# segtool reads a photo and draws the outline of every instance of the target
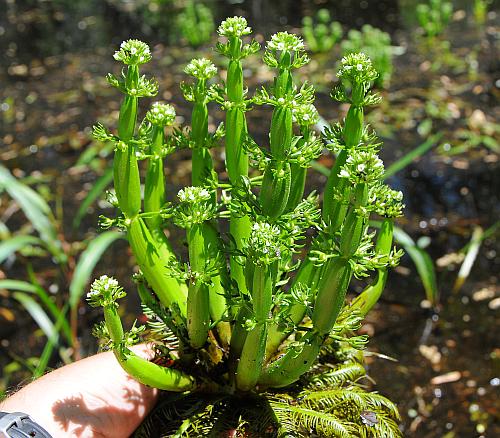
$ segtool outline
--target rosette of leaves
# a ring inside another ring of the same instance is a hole
[[[324,53],[329,51],[339,42],[343,32],[341,24],[338,22],[331,20],[331,16],[328,10],[323,8],[318,10],[315,17],[305,16],[302,20],[302,33],[309,50],[314,53]]]
[[[147,329],[122,330],[117,301],[125,295],[115,280],[106,277],[96,281],[89,295],[89,302],[104,308],[105,323],[96,330],[127,372],[142,383],[169,391],[137,436],[148,436],[157,424],[164,424],[163,436],[235,436],[295,436],[386,437],[399,436],[397,410],[389,400],[377,393],[366,391],[359,381],[364,378],[363,354],[368,338],[356,333],[364,316],[376,303],[385,285],[389,267],[396,265],[401,254],[393,248],[393,220],[402,213],[402,195],[383,183],[384,166],[377,154],[381,145],[373,131],[364,124],[364,108],[381,100],[370,88],[377,75],[368,56],[358,52],[342,58],[332,98],[350,107],[344,120],[317,134],[313,128],[318,119],[313,85],[297,83],[294,72],[308,62],[301,37],[281,31],[269,39],[262,59],[275,73],[275,80],[249,97],[243,82],[242,68],[245,57],[258,51],[258,43],[243,40],[252,32],[243,17],[226,19],[219,28],[218,51],[228,58],[226,84],[216,84],[216,68],[207,58],[193,60],[184,71],[193,78],[181,88],[192,108],[191,127],[164,129],[176,122],[172,106],[157,102],[138,124],[138,97],[155,95],[157,83],[139,74],[139,66],[151,57],[145,43],[126,41],[114,57],[126,64],[120,78],[110,75],[109,82],[124,94],[116,134],[97,124],[93,132],[98,139],[115,143],[114,170],[116,217],[101,220],[108,226],[116,226],[125,232],[140,270],[135,276],[138,292],[148,319]],[[164,163],[179,147],[192,149],[193,185],[182,189],[175,198],[165,191]],[[329,148],[337,157],[321,199],[315,192],[305,195],[307,171],[312,161]],[[267,142],[258,145],[246,126],[246,113],[261,104],[272,108]],[[226,113],[225,139],[222,128],[211,134],[208,129],[209,102],[219,104]],[[128,345],[139,340],[151,341],[157,358],[151,363],[134,356]],[[165,231],[186,233],[187,253],[173,251]],[[352,277],[367,281],[365,290],[349,305],[345,299]],[[224,173],[216,173],[211,148],[226,147]],[[380,232],[369,229],[369,219],[375,214],[382,217]],[[144,189],[142,193],[139,162],[145,161]]]
[[[214,30],[214,20],[213,15],[209,7],[201,2],[200,1],[188,0],[183,10],[178,15],[176,18],[176,24],[179,29],[182,36],[192,47],[197,47],[210,41],[212,35]]]
[[[429,3],[421,3],[417,5],[416,10],[418,22],[427,37],[432,38],[438,36],[444,31],[452,16],[453,10],[453,6],[451,2],[443,0],[429,0]]]
[[[368,24],[362,26],[361,30],[352,29],[347,33],[347,38],[342,41],[341,46],[343,56],[352,53],[362,52],[369,56],[378,75],[375,81],[375,85],[382,87],[388,87],[392,75],[393,67],[393,57],[396,48],[391,45],[391,38],[389,34]]]

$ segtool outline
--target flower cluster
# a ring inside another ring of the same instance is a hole
[[[373,193],[375,210],[378,215],[390,218],[400,217],[405,206],[402,202],[403,198],[403,192],[395,190],[384,184],[382,184],[376,188]]]
[[[194,59],[188,64],[184,70],[186,74],[190,75],[198,79],[203,80],[209,79],[216,75],[217,71],[216,66],[208,59],[204,58],[197,58],[199,59]]]
[[[247,22],[245,18],[238,16],[228,18],[222,22],[218,29],[219,36],[232,37],[239,37],[250,34],[252,30],[247,24]]]
[[[347,159],[345,165],[340,169],[339,176],[343,178],[348,178],[351,184],[378,182],[383,177],[384,171],[384,166],[382,161],[375,152],[374,150],[353,150],[351,154]]]
[[[291,52],[293,51],[297,52],[302,51],[305,49],[303,41],[300,37],[294,34],[291,34],[285,31],[286,32],[279,32],[271,36],[271,40],[267,44],[267,49],[279,51],[287,51]]]
[[[373,67],[372,63],[369,57],[361,52],[359,53],[351,53],[342,58],[340,67],[337,74],[339,78],[348,80],[353,83],[361,83],[370,82],[374,80],[378,77],[378,73]]]
[[[159,102],[155,102],[147,113],[145,118],[152,124],[160,127],[173,125],[176,115],[174,107],[172,105]]]
[[[114,57],[115,60],[120,61],[127,65],[140,65],[149,62],[151,59],[151,54],[149,46],[145,43],[141,41],[133,39],[132,39],[122,42],[119,50],[115,52]]]
[[[315,106],[310,103],[305,104],[299,104],[292,108],[292,113],[294,118],[294,122],[295,122],[300,126],[310,126],[314,125],[319,122],[319,115],[317,110]]]
[[[180,202],[174,214],[174,220],[177,225],[184,228],[188,228],[195,224],[200,224],[211,219],[216,215],[217,211],[216,207],[212,201],[212,195],[206,188],[195,186],[190,186],[180,190],[177,196]]]
[[[252,232],[247,242],[245,251],[250,259],[257,264],[269,265],[282,258],[282,252],[284,248],[281,230],[278,226],[270,224],[266,222],[255,222],[252,227]]]
[[[116,302],[117,300],[126,296],[126,293],[120,285],[119,287],[118,281],[112,277],[108,277],[107,275],[103,275],[92,283],[91,288],[87,295],[87,300],[92,307],[96,307],[101,306],[105,307],[110,306],[118,306]]]
[[[183,203],[194,204],[202,202],[207,201],[212,197],[209,192],[206,188],[195,186],[189,186],[191,187],[186,187],[178,192],[178,197],[179,201]]]

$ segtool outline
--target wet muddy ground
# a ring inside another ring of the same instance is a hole
[[[388,165],[438,131],[444,134],[436,147],[390,179],[391,184],[405,193],[406,215],[399,225],[415,239],[430,238],[427,249],[436,262],[441,305],[437,311],[428,308],[423,287],[408,256],[391,275],[381,303],[369,317],[363,330],[373,336],[369,346],[369,372],[379,391],[398,403],[403,419],[404,437],[499,437],[500,346],[498,342],[500,291],[498,276],[500,261],[498,236],[493,235],[484,241],[469,278],[458,293],[451,292],[460,265],[449,255],[461,250],[469,241],[475,225],[487,229],[499,220],[500,169],[498,152],[481,142],[481,136],[499,137],[494,128],[499,119],[498,13],[492,12],[486,25],[478,27],[460,4],[448,33],[453,56],[446,65],[438,65],[445,58],[442,51],[422,46],[403,6],[408,2],[378,2],[386,8],[383,13],[373,14],[359,3],[337,11],[340,22],[356,27],[366,21],[390,31],[395,45],[403,48],[403,54],[395,58],[395,69],[389,90],[382,91],[383,105],[367,114],[369,120],[385,141],[382,157]],[[47,35],[38,36],[46,45],[27,39],[39,12],[24,8],[14,25],[8,15],[0,16],[0,43],[6,42],[5,34],[11,39],[3,53],[0,70],[0,161],[19,177],[30,177],[52,204],[70,253],[77,254],[79,242],[95,234],[98,215],[107,212],[103,203],[92,207],[76,231],[71,225],[76,208],[109,163],[108,153],[90,139],[90,128],[96,119],[113,127],[119,110],[119,96],[105,83],[105,73],[118,70],[111,56],[120,39],[129,36],[127,27],[120,27],[121,36],[114,34],[110,21],[136,26],[135,16],[121,12],[112,1],[92,16],[78,11],[69,16],[78,28],[86,23],[95,30],[91,41],[65,28],[54,27],[54,48],[47,44]],[[159,78],[161,97],[175,105],[181,122],[190,115],[190,106],[183,100],[177,84],[185,78],[182,70],[191,58],[200,54],[218,59],[207,46],[195,53],[186,47],[166,46],[154,34],[143,38],[154,43],[153,61],[145,70]],[[0,326],[0,367],[4,367],[16,355],[27,357],[39,354],[43,347],[42,336],[33,336],[33,323],[0,292],[0,310],[10,311],[16,319]],[[318,85],[318,108],[325,120],[338,120],[345,110],[328,98],[338,51],[327,56],[316,56],[301,76]],[[277,29],[286,24],[299,25],[299,15],[316,7],[308,2],[292,7],[286,2],[277,2],[276,10],[257,21],[257,31]],[[96,273],[111,273],[126,284],[133,264],[122,242],[115,245]],[[168,158],[168,189],[171,196],[190,179],[189,153],[183,152]],[[65,283],[48,259],[31,260],[38,279],[48,289],[64,291]],[[84,355],[97,348],[88,331],[97,314],[82,305],[79,331]],[[272,79],[268,70],[256,59],[248,62],[246,71],[251,89]],[[0,206],[0,219],[13,229],[23,226],[24,218],[3,196]],[[0,269],[3,278],[26,278],[27,259],[22,258]],[[249,129],[260,143],[266,140],[261,127],[269,114],[255,111],[250,114]],[[323,186],[325,177],[311,170],[309,190]],[[77,163],[91,148],[100,148],[100,153],[83,165]],[[258,20],[258,1],[251,8],[243,4],[231,8],[245,8]],[[131,303],[127,317],[130,322],[137,317],[137,303]],[[213,129],[222,115],[214,106]],[[320,163],[330,166],[334,158],[326,155]],[[467,148],[461,146],[477,138],[477,144]],[[218,1],[219,15],[228,5]],[[269,33],[258,35],[262,41]],[[19,372],[12,381],[24,376]],[[181,237],[174,237],[181,247]]]

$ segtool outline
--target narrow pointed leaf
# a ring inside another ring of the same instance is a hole
[[[72,223],[73,228],[77,229],[80,225],[83,218],[87,212],[89,208],[99,197],[110,184],[113,180],[113,168],[108,168],[103,175],[100,176],[95,182],[93,186],[84,199],[82,200]]]
[[[30,222],[37,231],[47,248],[59,262],[65,262],[66,256],[61,248],[61,244],[58,238],[51,209],[44,199],[34,190],[19,181],[10,173],[8,169],[0,165],[0,190],[6,190],[9,195],[17,202]]]
[[[91,241],[86,249],[81,255],[77,263],[69,289],[70,293],[69,299],[70,307],[72,308],[76,307],[87,286],[91,279],[92,274],[95,267],[109,246],[118,239],[123,237],[122,233],[115,231],[106,231]]]
[[[28,235],[17,235],[1,242],[0,243],[0,264],[10,257],[14,253],[19,251],[26,247],[36,245],[43,245],[43,242],[38,238],[34,236]]]

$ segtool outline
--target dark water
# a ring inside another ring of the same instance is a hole
[[[146,69],[158,76],[162,97],[174,103],[180,116],[188,117],[191,108],[182,100],[177,84],[183,79],[182,68],[196,53],[175,43],[168,15],[164,20],[137,6],[143,3],[118,1],[47,2],[0,0],[0,154],[1,162],[18,175],[50,175],[46,190],[53,205],[62,204],[62,232],[68,241],[77,241],[93,234],[101,208],[92,208],[77,231],[71,229],[71,218],[80,201],[107,164],[104,158],[94,160],[90,167],[74,168],[76,161],[92,144],[88,134],[96,119],[114,124],[118,108],[118,96],[106,86],[103,75],[118,68],[110,56],[121,40],[131,36],[144,38],[154,46],[154,62]],[[499,437],[498,391],[500,368],[500,346],[498,342],[499,246],[494,235],[484,242],[469,279],[458,294],[451,293],[458,266],[437,268],[442,305],[438,316],[420,305],[425,293],[408,256],[391,276],[381,303],[369,317],[365,330],[373,335],[369,350],[395,358],[394,362],[374,357],[369,359],[369,370],[379,391],[398,402],[403,418],[404,435],[410,437]],[[454,21],[448,34],[458,58],[465,60],[470,51],[477,51],[479,73],[474,79],[466,72],[454,72],[443,68],[435,73],[425,68],[426,57],[438,55],[421,53],[414,41],[414,1],[255,1],[213,2],[216,18],[243,13],[257,31],[265,36],[285,26],[298,27],[302,16],[326,5],[335,19],[352,28],[368,22],[391,33],[394,44],[405,48],[405,53],[396,59],[391,89],[383,93],[385,104],[367,116],[375,128],[384,135],[385,147],[382,153],[386,165],[424,141],[416,128],[425,117],[425,102],[433,99],[460,113],[458,117],[435,119],[433,131],[442,130],[449,141],[476,109],[490,120],[498,121],[498,15],[492,14],[484,27],[475,26],[470,16]],[[424,236],[431,238],[428,249],[434,260],[465,247],[476,224],[486,229],[500,217],[500,179],[498,155],[480,146],[453,158],[434,150],[392,178],[391,185],[405,192],[406,216],[400,225],[415,239]],[[25,357],[40,347],[35,340],[19,341],[32,330],[29,319],[22,322],[20,330],[0,331],[2,353],[12,348]],[[99,268],[98,274],[110,271],[125,282],[133,262],[119,245]],[[189,154],[179,154],[167,163],[170,194],[189,179]],[[343,110],[328,99],[332,74],[319,89],[319,112],[328,120],[338,120]],[[96,313],[83,313],[81,330],[83,346],[91,351],[94,346],[84,325],[95,319]],[[257,138],[266,139],[261,127],[266,114],[251,112],[250,128]],[[251,88],[268,79],[254,64],[249,66]],[[44,284],[62,282],[43,262],[39,267]],[[11,279],[25,276],[25,267],[16,265],[4,271]],[[314,58],[328,70],[334,68],[337,51],[331,59]],[[321,176],[311,173],[311,187],[325,183]],[[455,2],[456,8],[470,12],[471,2]],[[211,54],[210,48],[200,48],[198,53]],[[317,76],[311,69],[305,75]]]

